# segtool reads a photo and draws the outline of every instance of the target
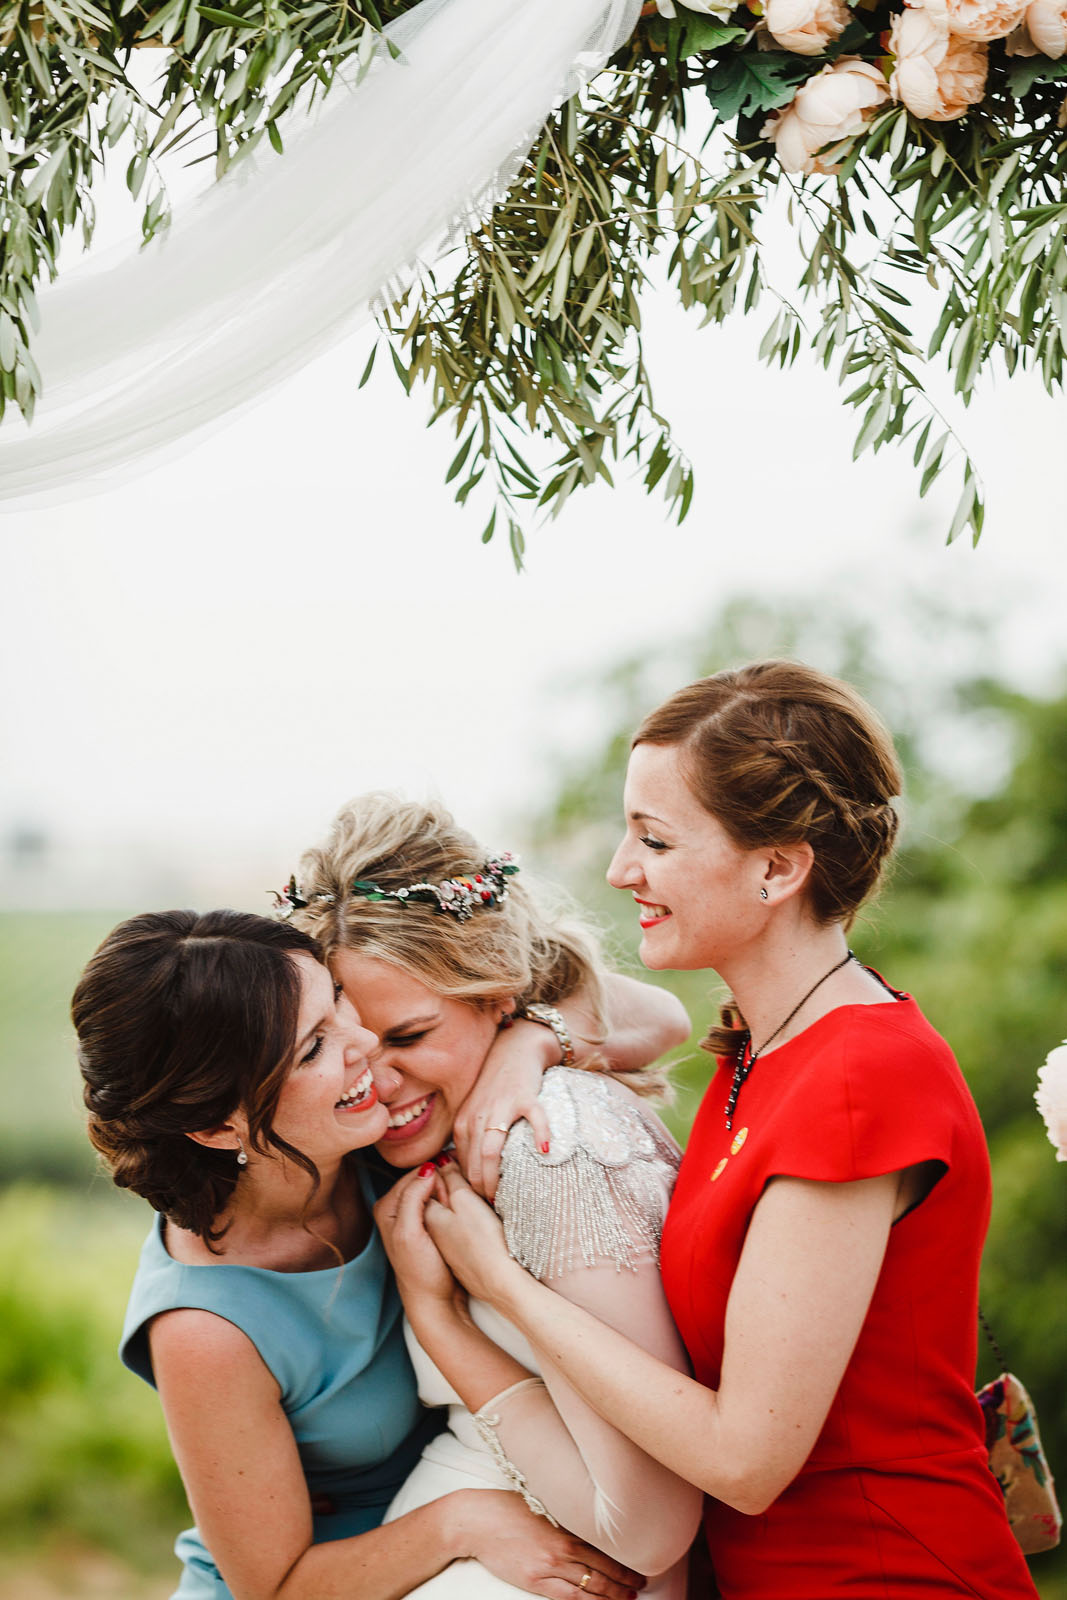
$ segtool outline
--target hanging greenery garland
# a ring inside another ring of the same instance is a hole
[[[550,118],[503,203],[453,251],[444,274],[422,273],[378,321],[404,387],[430,384],[434,419],[451,423],[459,445],[447,475],[461,503],[483,485],[495,505],[482,537],[505,525],[517,560],[531,507],[557,513],[575,488],[633,470],[683,518],[693,497],[693,470],[655,405],[642,342],[639,296],[657,254],[680,301],[708,323],[771,305],[762,358],[783,367],[810,345],[824,367],[835,366],[860,419],[854,454],[905,440],[920,475],[920,494],[951,464],[963,481],[948,536],[981,531],[984,504],[976,468],[925,392],[923,361],[939,359],[965,402],[998,352],[1008,372],[1035,366],[1049,391],[1061,385],[1067,337],[1067,203],[1064,199],[1067,0],[746,0],[703,0],[688,7],[648,3],[633,38],[586,90]],[[206,134],[217,174],[265,135],[284,160],[284,122],[309,87],[326,91],[342,61],[370,62],[382,27],[416,0],[232,0],[231,4],[0,0],[0,399],[31,415],[39,381],[32,357],[36,286],[53,274],[63,232],[93,230],[92,176],[124,139],[129,190],[142,204],[145,239],[167,224],[168,203],[159,161],[178,147],[202,158]],[[775,288],[760,252],[760,216],[783,188],[805,261],[795,299]],[[913,287],[920,279],[936,287],[941,315],[924,351],[916,342]],[[135,46],[165,49],[165,67],[148,100],[127,69]],[[687,118],[706,123],[725,131],[715,169],[688,148]]]

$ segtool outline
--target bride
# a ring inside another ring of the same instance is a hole
[[[689,1370],[662,1291],[657,1264],[659,1235],[681,1153],[646,1099],[663,1085],[659,1074],[642,1067],[651,1052],[647,1029],[613,1041],[613,1065],[639,1068],[621,1075],[571,1066],[574,1044],[555,1004],[580,992],[588,1015],[578,1023],[585,1034],[602,1034],[607,985],[628,983],[602,973],[581,925],[545,913],[508,858],[492,859],[440,809],[371,794],[340,811],[325,845],[304,855],[295,921],[315,935],[345,993],[381,1043],[376,1063],[391,1121],[377,1148],[391,1167],[417,1169],[387,1192],[375,1213],[407,1310],[409,1343],[423,1401],[449,1407],[448,1430],[430,1442],[390,1508],[386,1522],[460,1488],[481,1485],[516,1490],[536,1513],[557,1521],[628,1566],[651,1576],[646,1595],[677,1600],[685,1593],[684,1556],[698,1526],[700,1495],[597,1416],[567,1380],[487,1305],[467,1301],[419,1226],[423,1204],[452,1157],[447,1151],[458,1109],[470,1092],[502,1024],[540,1034],[546,1076],[528,1118],[508,1135],[497,1202],[513,1257],[563,1299],[586,1308],[680,1372]],[[414,1591],[422,1600],[506,1600],[521,1593],[475,1560],[455,1564]],[[672,998],[660,993],[659,1046],[685,1037],[688,1021]],[[484,1130],[481,1154],[495,1158],[504,1142],[504,1124]],[[584,1573],[577,1587],[596,1594],[594,1572]]]

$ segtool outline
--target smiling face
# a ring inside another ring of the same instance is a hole
[[[408,1169],[432,1158],[449,1142],[456,1113],[472,1087],[496,1034],[504,1003],[481,1006],[441,996],[402,969],[384,961],[342,949],[333,956],[334,973],[365,1023],[378,1035],[382,1048],[374,1064],[400,1075],[399,1087],[388,1090],[389,1127],[380,1135],[379,1151],[391,1165]]]
[[[273,1131],[312,1159],[322,1172],[350,1151],[379,1141],[388,1126],[388,1111],[379,1098],[370,1059],[379,1045],[376,1036],[362,1024],[345,993],[326,967],[309,955],[297,952],[291,958],[302,979],[293,1063],[279,1095],[272,1119]]]
[[[648,968],[689,970],[710,967],[720,972],[766,929],[767,912],[760,894],[767,870],[768,852],[741,848],[692,793],[678,747],[641,742],[631,753],[624,795],[627,830],[606,874],[613,887],[632,891],[642,932],[640,958]]]

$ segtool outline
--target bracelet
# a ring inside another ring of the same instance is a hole
[[[519,1015],[523,1018],[545,1026],[553,1032],[560,1046],[561,1052],[560,1065],[569,1066],[573,1064],[575,1057],[574,1047],[567,1025],[561,1012],[554,1006],[539,1002],[530,1002],[522,1007]]]

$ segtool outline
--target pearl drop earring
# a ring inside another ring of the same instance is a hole
[[[242,1167],[246,1166],[248,1162],[248,1156],[244,1148],[243,1143],[238,1134],[238,1150],[236,1158],[238,1165]]]

